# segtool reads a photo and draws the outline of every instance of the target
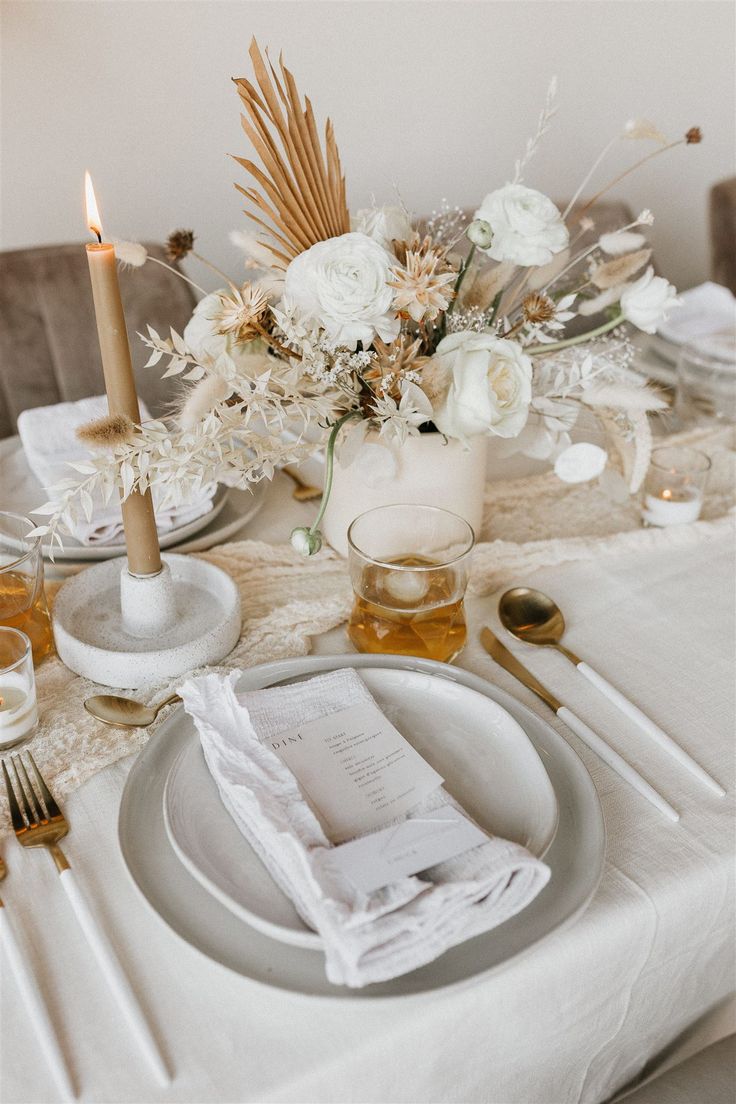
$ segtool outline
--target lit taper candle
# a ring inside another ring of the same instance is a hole
[[[117,275],[114,244],[102,241],[102,226],[90,175],[87,171],[85,178],[87,225],[98,241],[86,245],[109,414],[123,414],[136,424],[140,424],[140,413]],[[160,572],[161,562],[156,523],[150,491],[142,494],[134,490],[121,505],[129,571],[135,575],[151,575]]]

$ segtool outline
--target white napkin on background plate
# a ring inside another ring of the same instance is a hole
[[[51,486],[75,474],[68,465],[69,461],[82,462],[89,457],[89,448],[74,435],[80,426],[108,414],[107,399],[104,395],[24,410],[18,417],[18,431],[29,467],[48,495]],[[72,535],[84,545],[106,545],[122,539],[123,528],[119,501],[115,498],[105,505],[101,500],[93,500],[93,513],[89,523],[83,516],[67,524]],[[161,508],[156,502],[155,489],[153,493],[158,532],[164,533],[202,517],[211,510],[215,486],[209,483],[192,499],[175,507]],[[141,401],[140,408],[142,422],[150,420],[150,414]]]
[[[364,702],[376,703],[356,671],[344,668],[297,684],[235,695],[235,685],[241,672],[206,675],[185,681],[179,692],[199,734],[206,762],[228,812],[283,892],[287,894],[306,923],[321,935],[326,956],[326,974],[331,983],[357,987],[397,977],[428,963],[453,946],[501,924],[527,906],[548,882],[550,869],[517,844],[496,838],[416,876],[407,877],[371,894],[361,893],[328,862],[332,846],[289,769],[263,742],[288,729]],[[415,817],[457,802],[441,787],[410,812]]]
[[[724,286],[709,281],[680,294],[681,304],[671,310],[666,321],[661,322],[657,331],[659,336],[676,345],[680,345],[690,342],[697,343],[699,338],[706,337],[721,331],[733,330],[736,325],[736,299],[730,290]]]

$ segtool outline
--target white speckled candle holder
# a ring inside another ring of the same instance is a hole
[[[117,688],[144,688],[204,665],[218,663],[233,649],[240,635],[240,601],[236,584],[225,572],[207,562],[182,555],[165,555],[161,572],[153,576],[135,576],[128,572],[126,560],[112,559],[89,568],[67,580],[60,589],[55,602],[52,621],[57,652],[64,663],[75,672],[98,683]]]

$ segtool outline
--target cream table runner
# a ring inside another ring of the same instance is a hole
[[[634,501],[615,502],[596,484],[571,486],[560,483],[552,473],[488,484],[483,532],[474,553],[470,590],[479,594],[490,593],[515,578],[523,580],[539,568],[577,561],[603,561],[626,555],[694,549],[733,529],[736,468],[733,430],[700,430],[672,438],[707,449],[714,463],[701,522],[664,529],[643,529]],[[219,546],[201,556],[224,569],[237,581],[244,615],[240,640],[220,669],[234,669],[310,652],[310,640],[342,623],[348,615],[352,599],[345,561],[328,549],[306,561],[287,544],[246,540]],[[108,690],[73,674],[55,656],[43,662],[37,671],[40,724],[29,745],[45,777],[61,797],[72,791],[100,769],[140,748],[155,730],[128,730],[109,728],[87,715],[82,704],[87,695]],[[277,534],[281,542],[296,521],[289,519],[289,482],[282,476],[271,490],[271,522],[264,525],[265,535]],[[162,700],[176,689],[176,679],[148,692],[134,694],[150,703]],[[5,793],[0,792],[0,836],[10,828]]]

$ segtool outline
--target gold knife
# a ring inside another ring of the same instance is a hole
[[[679,814],[647,781],[594,731],[563,704],[525,668],[523,664],[513,655],[487,626],[481,630],[481,643],[494,660],[546,703],[556,714],[585,744],[594,753],[669,819],[679,821]]]

